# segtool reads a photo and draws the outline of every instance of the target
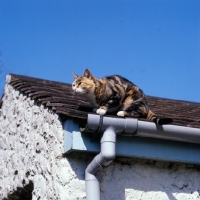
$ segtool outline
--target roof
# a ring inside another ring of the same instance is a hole
[[[11,78],[9,84],[13,86],[17,90],[24,94],[24,95],[28,95],[37,102],[42,104],[53,110],[56,113],[62,116],[75,118],[78,119],[87,119],[88,113],[92,113],[92,108],[90,104],[85,100],[75,95],[71,88],[71,84],[64,83],[46,80],[25,76],[13,74],[10,74]],[[176,100],[147,96],[148,103],[150,108],[154,112],[160,117],[172,117],[174,121],[172,124],[177,125],[189,127],[200,128],[200,103],[191,102]],[[146,119],[139,119],[142,120]]]

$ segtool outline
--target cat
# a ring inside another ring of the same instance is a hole
[[[120,117],[145,118],[153,122],[158,125],[170,124],[174,120],[171,118],[159,118],[152,112],[148,106],[147,101],[145,95],[142,90],[130,81],[123,77],[119,75],[107,76],[100,79],[94,77],[88,69],[85,69],[84,73],[81,77],[72,73],[74,80],[72,84],[72,88],[75,93],[85,98],[93,106],[96,113],[100,115],[104,115],[107,113],[116,113]]]

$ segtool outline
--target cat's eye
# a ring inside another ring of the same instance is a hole
[[[78,86],[81,85],[81,81],[80,83],[79,81]]]

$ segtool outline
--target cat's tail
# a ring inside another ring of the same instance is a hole
[[[157,114],[154,114],[150,109],[147,115],[147,119],[153,122],[158,125],[164,125],[169,124],[173,122],[173,119],[171,118],[159,118],[155,115]]]

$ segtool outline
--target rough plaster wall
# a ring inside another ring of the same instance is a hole
[[[114,165],[109,166],[109,168],[100,175],[102,182],[102,187],[101,189],[105,197],[109,191],[111,187],[113,191],[113,195],[111,199],[117,199],[152,200],[173,200],[177,199],[182,200],[196,199],[200,199],[200,172],[196,170],[191,166],[187,166],[183,164],[173,164],[160,162],[136,161],[122,158],[118,160],[117,159]]]
[[[98,175],[98,179],[100,180],[101,200],[169,200],[200,200],[200,170],[193,166],[192,165],[152,161],[142,160],[136,160],[128,158],[116,158],[113,163],[109,166],[103,169]],[[94,155],[91,155],[74,153],[68,157],[68,161],[69,161],[72,168],[75,172],[79,180],[84,180],[84,171],[86,164],[93,159]]]
[[[19,186],[21,187],[25,184],[32,180],[34,184],[33,197],[34,200],[54,200],[58,199],[63,200],[81,200],[86,199],[85,192],[84,171],[89,162],[93,159],[94,155],[73,153],[66,158],[62,158],[63,148],[63,131],[58,116],[52,113],[42,106],[35,105],[34,101],[14,90],[10,85],[6,85],[5,89],[4,102],[0,114],[0,200]],[[122,158],[117,158],[111,165],[107,167],[98,174],[101,187],[101,200],[169,200],[196,200],[200,199],[199,193],[200,185],[200,171],[192,166],[181,164],[174,164],[159,162],[142,161]]]
[[[79,181],[66,158],[62,158],[62,153],[64,152],[63,137],[63,131],[61,123],[57,115],[42,106],[35,105],[34,101],[14,90],[12,86],[6,83],[3,101],[3,105],[0,111],[0,200],[7,196],[7,194],[11,193],[18,188],[30,182],[28,180],[32,180],[34,184],[33,199],[48,200],[52,199],[53,200],[57,199],[61,200],[72,199],[78,199],[77,197],[85,197],[84,186],[84,181]],[[9,75],[7,78],[7,82],[9,82]]]

